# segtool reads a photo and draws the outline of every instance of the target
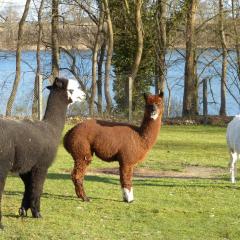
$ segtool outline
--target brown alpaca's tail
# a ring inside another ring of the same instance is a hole
[[[71,135],[72,133],[74,128],[73,128],[69,130],[65,135],[63,139],[63,144],[65,149],[70,153],[71,153],[71,146],[70,141],[71,143],[70,138],[71,140]]]

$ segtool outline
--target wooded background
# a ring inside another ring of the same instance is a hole
[[[240,89],[240,0],[208,0],[204,1],[196,0],[116,0],[112,1],[106,0],[26,0],[23,13],[13,5],[6,5],[1,11],[0,36],[0,49],[16,52],[16,72],[14,84],[7,105],[6,115],[10,117],[21,77],[21,56],[23,50],[36,50],[35,89],[32,112],[36,112],[38,99],[37,86],[39,75],[51,81],[63,68],[79,81],[87,97],[89,115],[108,116],[118,113],[128,116],[131,122],[132,112],[137,113],[143,109],[143,92],[149,92],[153,87],[156,94],[164,90],[167,94],[165,110],[165,116],[169,117],[174,109],[174,104],[181,107],[181,115],[189,117],[199,115],[199,86],[203,88],[202,102],[203,102],[203,115],[208,115],[208,84],[211,79],[203,79],[197,69],[200,56],[209,49],[215,49],[218,53],[216,58],[206,63],[206,67],[213,64],[215,60],[221,63],[221,71],[216,73],[220,80],[219,88],[221,95],[219,115],[223,116],[227,114],[226,103],[226,91],[239,103],[239,96],[234,95],[230,89],[229,84],[233,84]],[[184,92],[181,104],[174,102],[171,94],[172,90],[166,77],[169,66],[166,62],[166,53],[172,50],[179,51],[184,59],[185,64],[184,75]],[[82,65],[77,64],[77,60],[81,53],[87,50],[91,52],[92,67],[90,80],[87,84],[81,70]],[[44,63],[40,57],[40,51],[51,51],[51,72],[43,72]],[[230,83],[227,80],[227,71],[229,64],[236,73]],[[61,66],[60,57],[62,53],[70,59],[68,67]],[[114,95],[110,95],[110,87],[112,83]],[[231,52],[235,53],[233,58]]]

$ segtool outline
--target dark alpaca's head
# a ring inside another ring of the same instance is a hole
[[[162,115],[163,111],[164,103],[163,97],[164,95],[162,91],[159,95],[150,95],[144,94],[145,102],[145,117],[149,118],[150,119],[156,120],[158,117]]]
[[[81,101],[85,99],[85,93],[81,90],[79,82],[75,80],[70,79],[60,78],[56,77],[54,82],[52,86],[48,86],[47,89],[48,89],[52,92],[57,92],[61,93],[63,98],[65,99],[67,104],[73,103],[77,101]]]

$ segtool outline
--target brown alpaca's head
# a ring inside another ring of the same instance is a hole
[[[164,95],[163,91],[162,93],[161,91],[159,95],[150,95],[144,94],[145,102],[145,117],[155,120],[159,118],[158,117],[162,115],[163,111],[164,103],[163,97]]]

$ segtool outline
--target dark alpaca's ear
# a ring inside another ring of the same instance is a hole
[[[162,90],[159,94],[159,97],[162,98],[164,97],[164,92]]]
[[[56,77],[55,80],[54,85],[55,83],[55,86],[59,88],[63,88],[63,80],[62,82],[61,78]]]

